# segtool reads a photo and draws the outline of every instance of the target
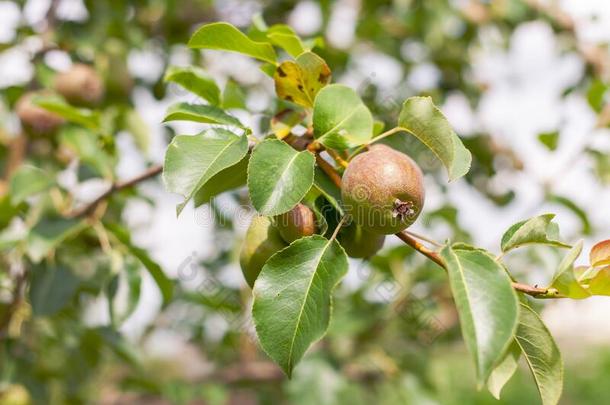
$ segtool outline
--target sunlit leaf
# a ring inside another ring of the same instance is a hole
[[[522,352],[533,375],[538,388],[543,405],[553,405],[557,404],[561,396],[563,385],[563,364],[560,351],[550,333],[538,315],[531,308],[521,303],[519,323],[516,333],[516,340],[520,347]]]
[[[231,24],[223,22],[217,22],[204,25],[195,32],[189,41],[188,46],[192,48],[200,48],[231,51],[241,53],[274,64],[276,63],[276,55],[271,44],[263,42],[257,42],[253,41]]]
[[[295,365],[302,357],[310,345],[322,337],[326,331],[330,322],[332,291],[348,270],[347,256],[338,242],[328,240],[318,235],[314,235],[296,241],[270,258],[263,268],[255,283],[253,292],[254,300],[252,312],[259,340],[266,353],[290,376]]]
[[[552,221],[555,216],[554,214],[545,214],[522,221],[511,226],[503,235],[501,243],[501,249],[504,252],[526,245],[533,244],[544,244],[566,248],[571,246],[559,241],[559,228],[557,224]]]
[[[315,100],[313,114],[314,137],[326,147],[341,150],[364,144],[371,139],[373,127],[373,119],[371,113],[354,90],[346,86],[337,84],[327,86],[320,90]]]
[[[552,282],[551,287],[556,289],[564,296],[577,299],[587,298],[590,294],[577,280],[574,270],[574,263],[581,253],[583,244],[582,239],[568,252],[559,265]]]
[[[306,51],[305,47],[300,38],[290,26],[283,24],[276,24],[269,28],[266,33],[266,37],[275,45],[280,47],[286,51],[291,56],[295,58]]]
[[[470,153],[464,146],[462,142],[440,110],[435,106],[430,97],[411,97],[404,102],[398,120],[398,126],[410,133],[430,149],[440,160],[447,169],[450,181],[458,178],[464,175],[469,171],[472,158]]]
[[[511,285],[511,281],[504,269],[488,252],[463,245],[445,246],[441,252],[441,256],[446,265],[449,277],[450,285],[459,315],[462,332],[467,347],[474,358],[477,372],[477,382],[482,386],[487,380],[499,358],[506,350],[512,340],[517,323],[519,310],[517,297]]]
[[[314,155],[307,151],[298,152],[283,141],[275,140],[266,140],[254,148],[248,167],[248,187],[252,204],[258,212],[264,215],[278,215],[290,210],[302,199],[313,184],[315,160]]]
[[[206,74],[203,70],[196,67],[181,67],[173,66],[168,68],[165,75],[164,80],[168,82],[172,82],[177,84],[194,94],[206,100],[212,105],[217,106],[220,104],[220,90],[215,81]]]
[[[185,200],[176,207],[178,216],[186,204],[213,176],[243,159],[248,150],[248,144],[246,136],[240,136],[220,128],[209,129],[198,135],[192,136],[179,135],[174,138],[168,147],[166,152],[163,173],[163,179],[167,190],[184,196]]]
[[[490,392],[496,399],[500,399],[500,395],[503,388],[514,374],[518,367],[518,362],[521,355],[521,349],[514,339],[500,363],[494,368],[487,381],[487,387]]]
[[[236,118],[228,114],[221,109],[210,105],[192,104],[181,102],[169,107],[163,122],[176,121],[191,121],[203,123],[217,124],[233,126],[243,128],[243,124]]]

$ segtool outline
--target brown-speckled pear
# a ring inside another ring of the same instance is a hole
[[[385,235],[376,233],[369,232],[362,227],[354,223],[341,230],[341,231],[338,237],[340,243],[343,247],[349,257],[356,258],[369,258],[375,255],[383,246],[385,239]]]
[[[273,254],[287,246],[269,217],[261,216],[254,216],[246,233],[240,254],[240,264],[244,276],[249,286],[252,287],[262,268],[266,262]]]
[[[36,91],[26,93],[19,99],[16,105],[15,110],[21,122],[23,129],[29,134],[35,136],[49,136],[55,134],[61,125],[65,122],[63,118],[56,114],[36,105],[32,101],[35,97],[48,95],[48,93],[43,91]]]
[[[410,226],[420,214],[424,203],[424,189],[422,172],[415,162],[408,156],[385,145],[380,144],[371,146],[369,151],[362,153],[354,158],[346,169],[342,178],[342,197],[347,213],[351,215],[355,223],[372,232],[382,234],[391,234],[399,232]]]
[[[85,64],[74,64],[68,71],[57,74],[55,81],[55,89],[70,103],[77,106],[90,107],[98,105],[102,99],[104,94],[104,85],[103,80],[99,74],[90,66]]]
[[[275,220],[275,224],[285,242],[290,243],[300,238],[313,235],[316,231],[316,220],[315,215],[311,209],[302,203],[299,203],[291,210],[283,214],[276,216]]]

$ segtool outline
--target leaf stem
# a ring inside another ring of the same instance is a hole
[[[336,227],[330,239],[331,243],[334,239],[335,240],[347,217],[348,216],[343,216],[341,220]]]

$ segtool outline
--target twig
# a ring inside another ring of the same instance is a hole
[[[82,207],[74,210],[66,215],[69,218],[80,218],[88,215],[93,212],[98,205],[108,198],[114,193],[133,186],[141,182],[156,176],[162,172],[162,165],[157,165],[151,167],[139,175],[129,180],[115,183],[106,191],[96,198],[96,199]]]
[[[446,265],[437,252],[429,249],[417,240],[408,231],[405,231],[394,234],[405,243],[447,271]],[[562,298],[555,289],[542,288],[516,282],[512,282],[512,286],[515,290],[537,298]],[[316,153],[316,160],[321,169],[327,174],[337,187],[341,187],[341,178],[334,168]],[[419,239],[430,241],[418,235]],[[434,244],[439,244],[435,242]]]

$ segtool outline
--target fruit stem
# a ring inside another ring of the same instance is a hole
[[[396,132],[405,131],[405,129],[401,127],[395,127],[377,136],[372,139],[367,143],[359,147],[348,157],[347,162],[351,161],[354,157],[365,149],[368,149],[370,145],[383,139],[396,133]]]

